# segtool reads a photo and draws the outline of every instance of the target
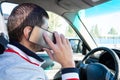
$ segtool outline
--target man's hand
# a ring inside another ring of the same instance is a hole
[[[71,46],[68,40],[68,39],[65,38],[64,35],[60,34],[60,35],[56,32],[54,32],[56,41],[56,44],[55,44],[51,41],[46,33],[44,33],[44,35],[45,39],[49,46],[52,50],[45,48],[44,49],[48,54],[52,60],[56,61],[62,65],[62,68],[68,68],[75,67],[75,64],[73,59],[73,55],[71,54],[73,54]]]

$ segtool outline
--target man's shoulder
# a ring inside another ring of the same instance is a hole
[[[31,64],[22,59],[21,57],[13,53],[9,52],[4,52],[4,53],[0,55],[0,77],[6,77],[10,78],[10,75],[15,74],[12,76],[14,80],[15,77],[15,80],[19,79],[15,76],[17,76],[22,77],[20,76],[24,77],[19,80],[26,80],[27,77],[25,75],[29,74],[28,77],[28,78],[33,75],[34,76],[35,74],[35,77],[41,77],[41,75],[44,76],[44,70],[41,68],[37,66]],[[3,73],[6,72],[6,74]],[[12,80],[11,78],[10,80]]]
[[[25,66],[25,64],[28,68],[30,64],[31,67],[32,66],[34,66],[22,58],[20,58],[22,57],[17,54],[14,53],[16,52],[4,52],[4,53],[0,55],[0,66],[7,65],[7,66],[10,65],[19,65],[17,66],[23,65]],[[1,65],[2,64],[4,65]]]
[[[19,65],[19,64],[24,62],[25,61],[21,59],[18,55],[14,54],[14,52],[4,52],[4,53],[0,55],[0,64],[1,68],[3,66],[9,67],[9,65]]]

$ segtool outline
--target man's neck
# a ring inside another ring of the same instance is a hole
[[[23,41],[19,42],[19,43],[27,48],[33,52],[36,52],[34,48],[30,47],[32,46],[30,45],[35,46],[30,43],[31,42],[26,41]]]

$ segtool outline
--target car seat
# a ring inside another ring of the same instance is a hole
[[[5,50],[7,45],[9,41],[7,29],[4,19],[1,13],[0,14],[0,54],[2,54],[4,50]]]

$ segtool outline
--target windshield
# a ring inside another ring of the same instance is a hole
[[[91,35],[97,44],[98,46],[102,46],[112,48],[116,48],[120,49],[120,21],[119,23],[120,19],[120,0],[114,0],[107,2],[103,4],[97,6],[84,10],[80,10],[78,13],[81,19],[85,25]]]

